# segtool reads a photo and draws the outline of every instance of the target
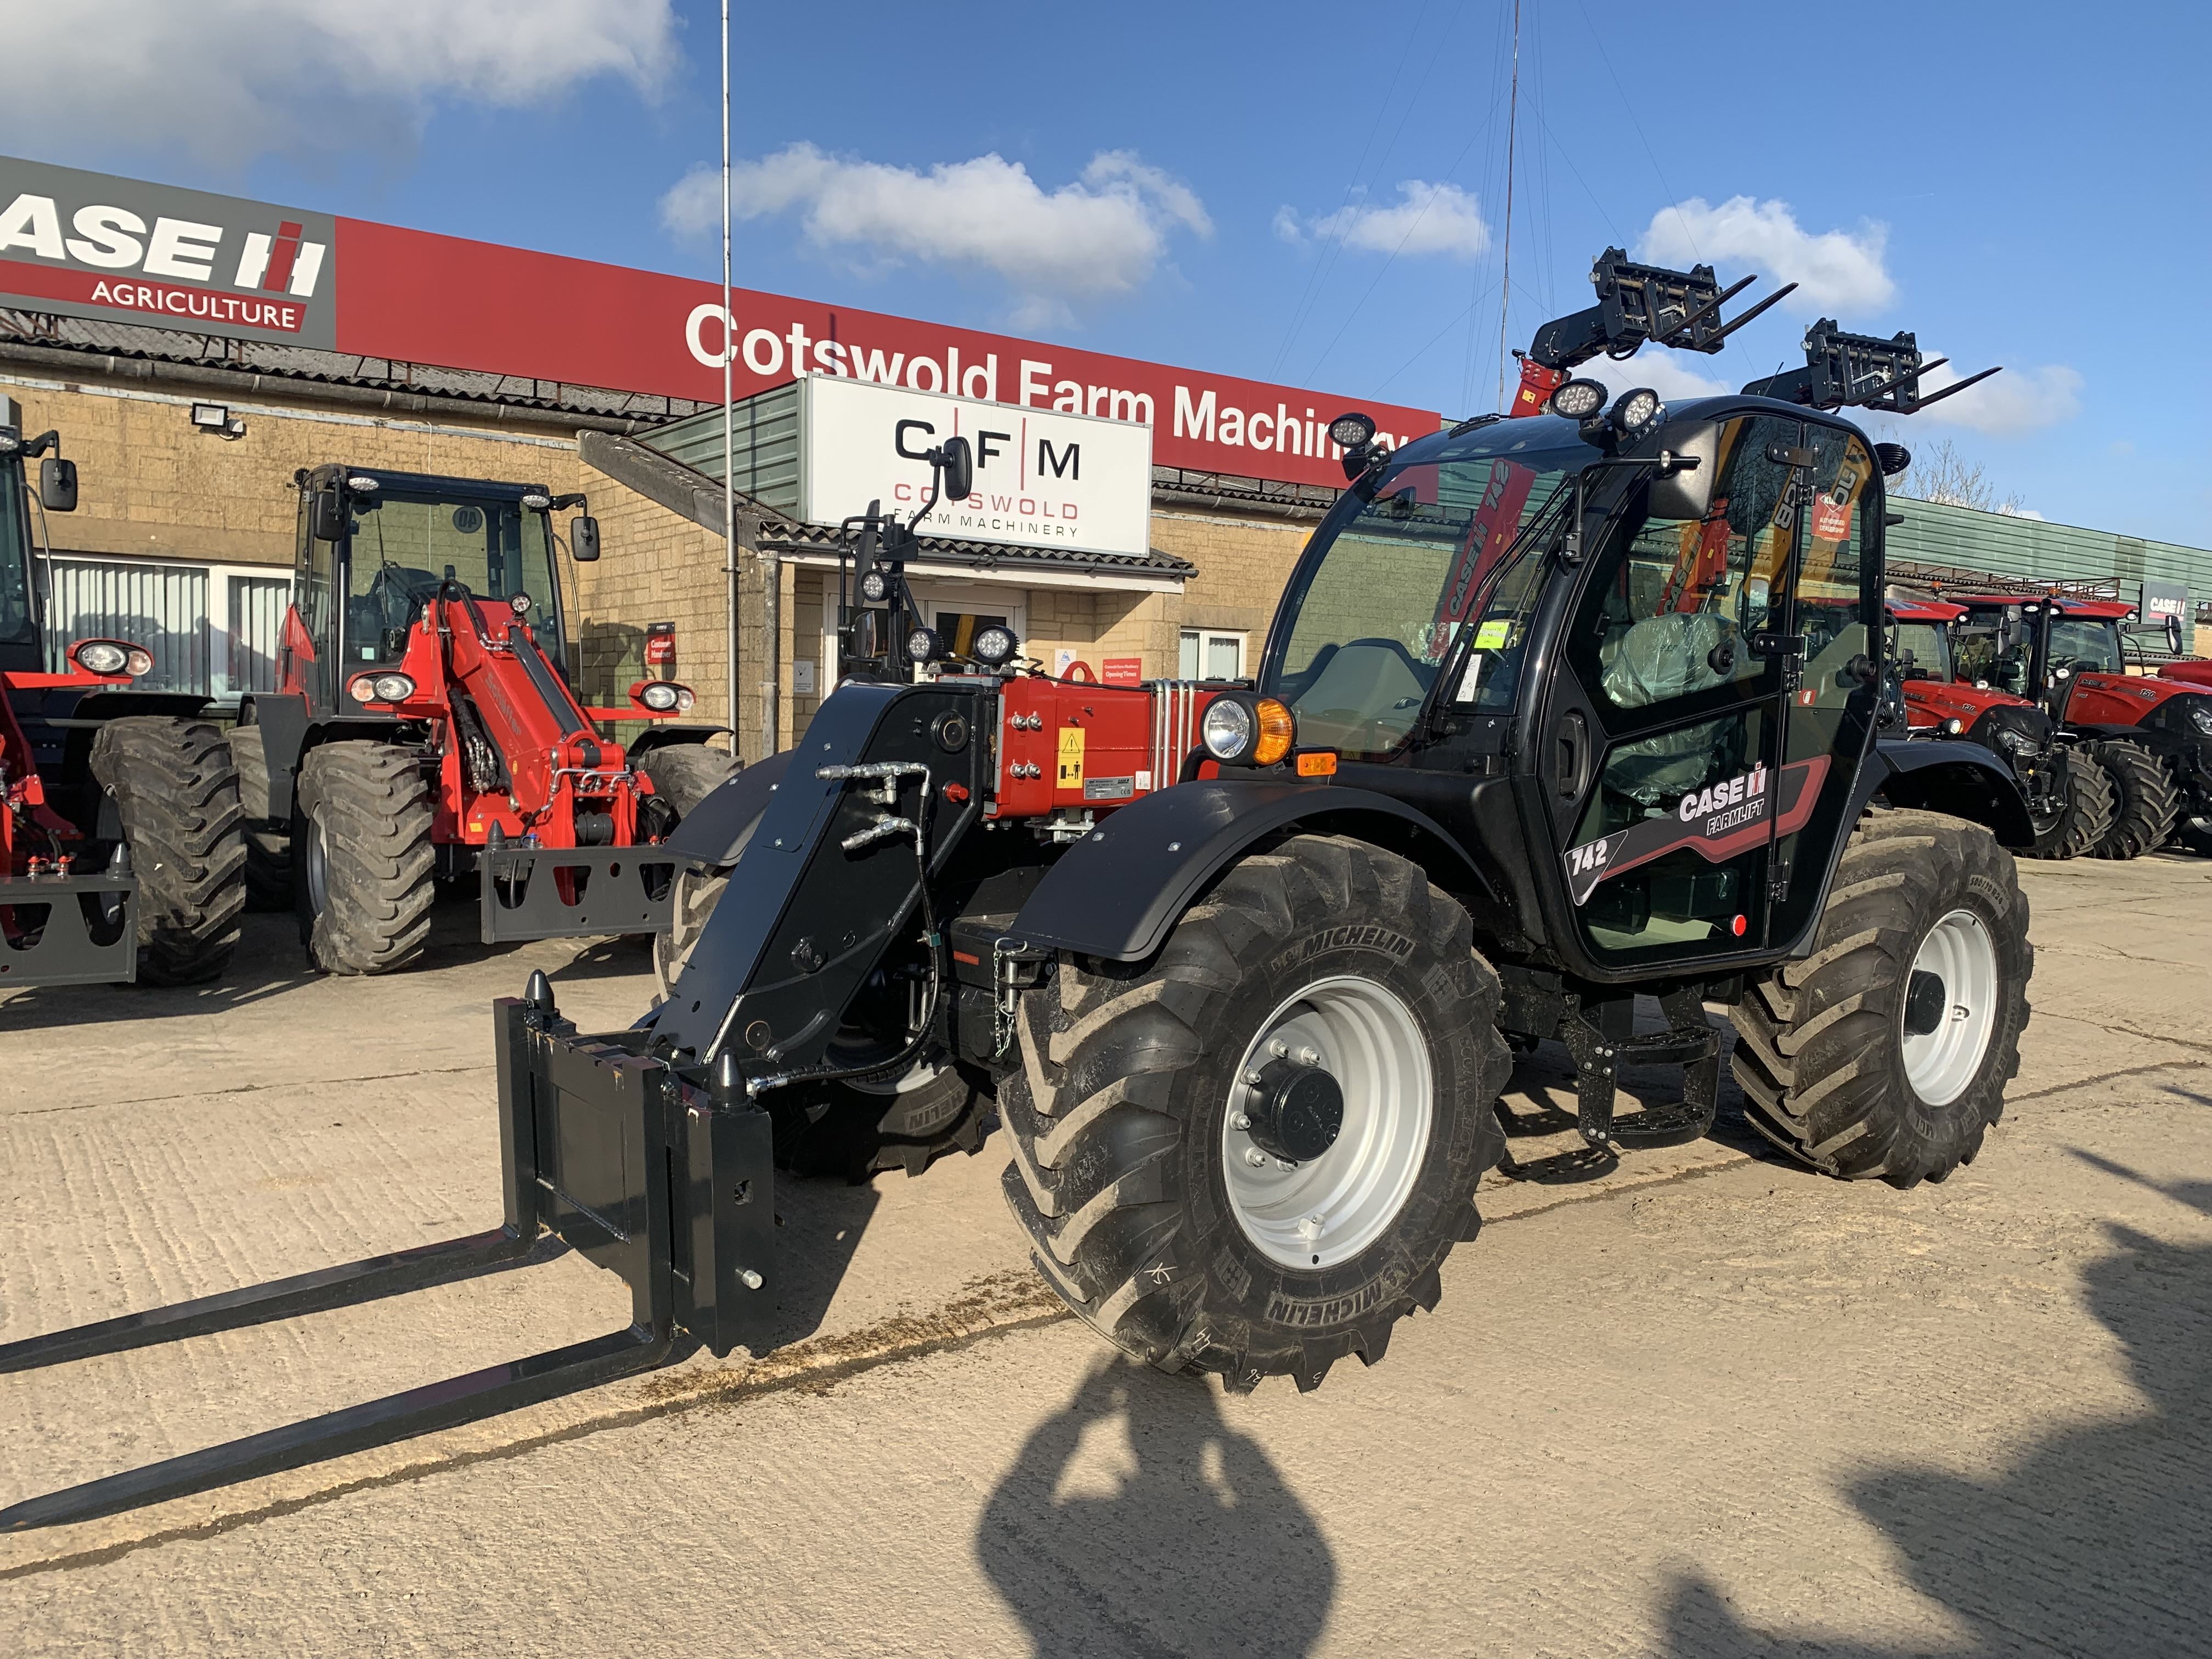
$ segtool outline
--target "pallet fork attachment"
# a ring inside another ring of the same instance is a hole
[[[319,1311],[549,1260],[569,1247],[625,1279],[632,1290],[632,1322],[623,1329],[25,1500],[0,1511],[0,1531],[74,1523],[264,1476],[483,1419],[674,1363],[703,1345],[716,1355],[765,1346],[775,1307],[771,1143],[769,1115],[748,1103],[732,1064],[704,1088],[635,1049],[631,1033],[584,1036],[557,1014],[545,975],[533,972],[526,997],[495,1003],[506,1222],[492,1231],[0,1346],[0,1371],[21,1370]]]

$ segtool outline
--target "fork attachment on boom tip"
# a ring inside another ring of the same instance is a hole
[[[548,1259],[566,1246],[621,1276],[631,1287],[631,1322],[621,1330],[37,1497],[0,1510],[0,1531],[76,1522],[227,1486],[492,1416],[669,1364],[702,1346],[720,1357],[741,1345],[759,1352],[772,1329],[776,1293],[770,1119],[736,1090],[704,1086],[660,1060],[635,1051],[643,1040],[629,1033],[581,1035],[557,1013],[544,974],[532,974],[527,996],[495,1004],[506,1218],[495,1230],[0,1346],[0,1371],[28,1370],[349,1305]]]
[[[1902,331],[1887,339],[1843,331],[1833,319],[1818,319],[1803,338],[1807,365],[1752,382],[1742,388],[1746,395],[1769,397],[1826,411],[1853,405],[1880,413],[1910,415],[2001,372],[1995,366],[1923,395],[1920,378],[1948,362],[1948,358],[1923,359],[1913,332]]]

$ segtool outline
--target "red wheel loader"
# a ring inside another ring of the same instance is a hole
[[[557,1237],[628,1280],[632,1322],[603,1338],[15,1504],[0,1527],[76,1520],[401,1437],[659,1364],[675,1353],[767,1343],[777,1292],[772,1104],[855,1110],[828,1091],[951,1064],[988,1089],[1010,1156],[1003,1190],[1042,1275],[1107,1341],[1160,1369],[1315,1388],[1342,1358],[1381,1360],[1398,1321],[1437,1304],[1444,1256],[1477,1233],[1476,1182],[1506,1157],[1500,1097],[1513,1045],[1556,1038],[1574,1061],[1581,1137],[1593,1163],[1705,1133],[1717,1110],[1723,1049],[1706,1005],[1730,1007],[1747,1115],[1790,1156],[1835,1176],[1913,1187],[1975,1157],[2016,1067],[2033,955],[2010,854],[2033,834],[2011,769],[1978,744],[1880,738],[1885,465],[1841,404],[1780,384],[1678,404],[1570,380],[1529,419],[1480,418],[1387,451],[1361,414],[1332,423],[1351,485],[1300,555],[1251,683],[1108,686],[1045,674],[1005,629],[980,629],[960,658],[914,617],[902,571],[914,524],[881,519],[862,587],[873,635],[921,672],[840,684],[794,750],[751,765],[699,804],[667,845],[730,882],[648,1013],[626,1030],[587,1035],[562,1018],[542,975],[495,1012],[508,1211],[491,1233],[0,1347],[0,1369],[40,1364],[334,1305],[483,1269]],[[1892,410],[1915,398],[1917,352],[1877,341],[1850,386]],[[1617,1113],[1622,1066],[1679,1065],[1681,1101]],[[931,455],[939,488],[966,494],[971,461],[959,438]],[[1698,307],[1711,273],[1655,273]],[[1655,999],[1665,1028],[1638,1031],[1637,999]],[[1686,552],[1699,598],[1679,606]]]
[[[571,688],[574,650],[558,573],[553,514],[586,503],[538,487],[326,465],[298,474],[300,559],[279,653],[280,690],[246,699],[232,744],[249,805],[252,884],[264,902],[297,907],[303,943],[325,972],[369,974],[404,967],[424,949],[437,883],[478,874],[483,942],[665,930],[674,861],[654,850],[689,809],[735,769],[731,757],[705,746],[722,729],[681,723],[693,694],[673,681],[640,680],[626,708],[586,708]],[[569,555],[580,562],[599,557],[597,522],[586,514],[569,521]],[[598,722],[648,722],[628,749],[597,736]]]
[[[199,717],[204,697],[133,689],[155,666],[150,652],[133,641],[80,638],[57,653],[49,647],[32,515],[76,510],[76,468],[59,456],[58,433],[25,438],[0,399],[0,991],[27,986],[143,981],[161,985],[198,982],[219,975],[233,954],[246,894],[236,778],[219,728]],[[25,461],[41,459],[36,495],[27,483]]]

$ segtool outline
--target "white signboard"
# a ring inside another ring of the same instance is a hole
[[[909,514],[927,501],[933,472],[926,452],[955,435],[967,438],[975,459],[973,491],[967,498],[939,504],[918,528],[921,535],[1135,555],[1149,550],[1152,432],[1148,425],[953,397],[836,377],[811,376],[801,384],[801,514],[810,523],[834,525],[876,502]]]

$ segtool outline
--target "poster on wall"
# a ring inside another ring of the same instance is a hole
[[[1143,425],[826,377],[811,377],[803,384],[800,405],[800,516],[812,524],[832,525],[868,510],[871,501],[909,514],[927,500],[933,472],[927,453],[954,435],[967,439],[975,461],[971,494],[939,505],[923,525],[923,532],[940,538],[1142,556],[1149,550],[1152,434]]]

